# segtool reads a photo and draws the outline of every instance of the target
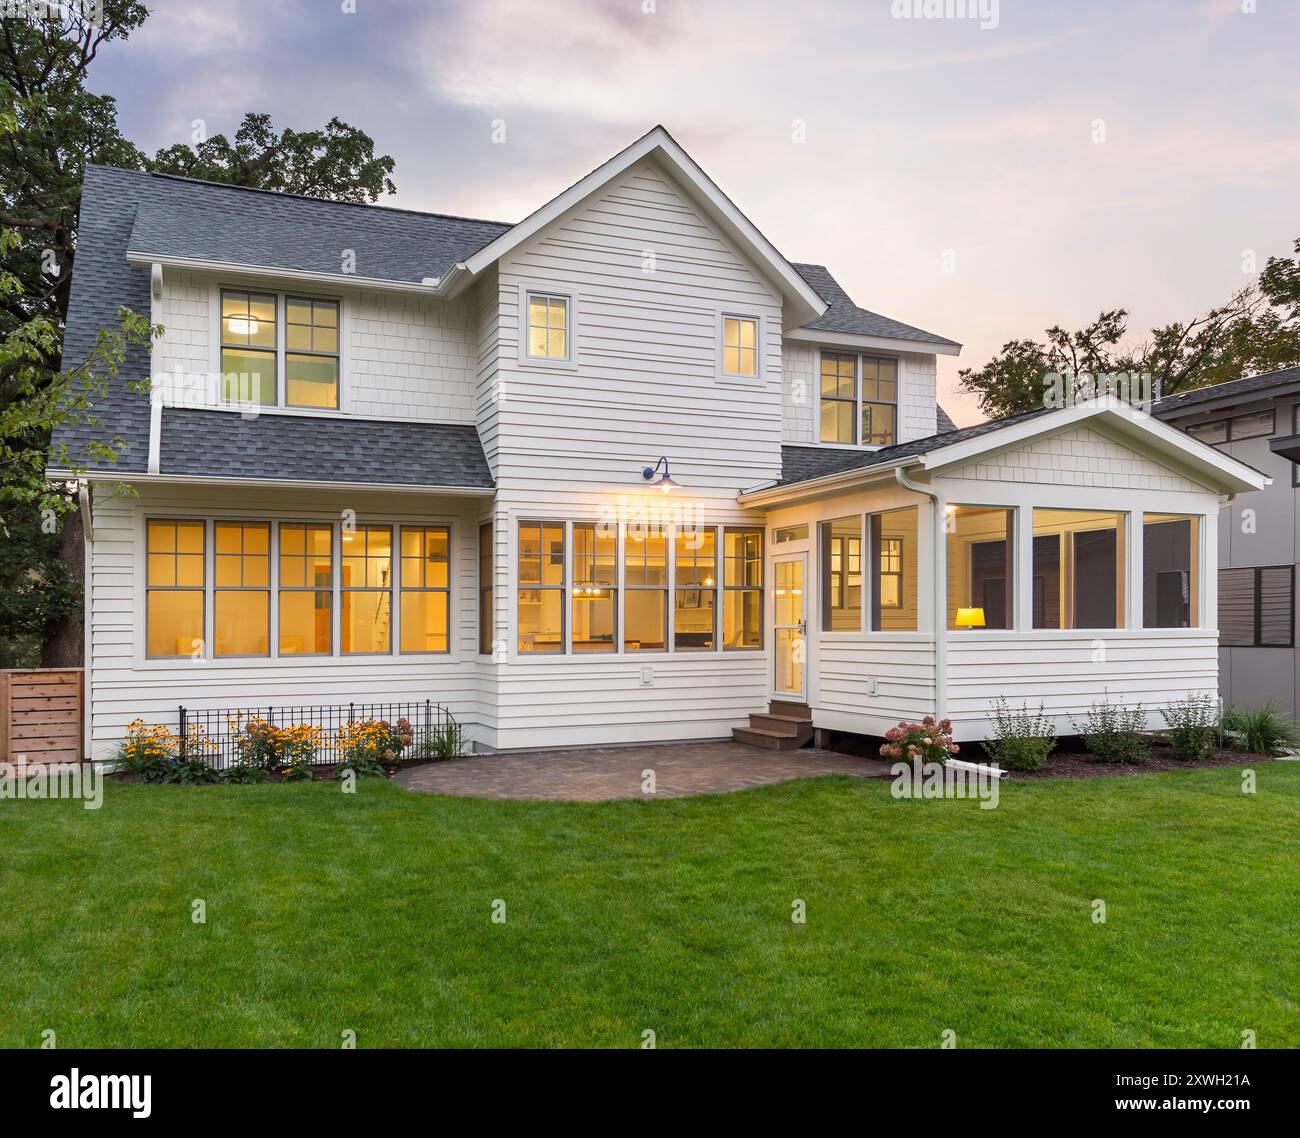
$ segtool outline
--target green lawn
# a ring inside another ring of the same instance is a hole
[[[33,1046],[52,1028],[60,1046],[337,1046],[348,1028],[361,1046],[500,1045],[638,1046],[649,1027],[660,1045],[858,1045],[934,1047],[951,1027],[960,1046],[1239,1046],[1243,1028],[1256,1030],[1260,1047],[1300,1046],[1300,864],[1300,764],[1260,764],[1257,795],[1243,796],[1238,769],[1006,785],[999,809],[982,812],[975,801],[894,801],[887,783],[834,778],[691,800],[584,805],[511,803],[427,797],[368,780],[350,797],[331,784],[181,788],[109,784],[99,812],[69,802],[0,802],[0,1046]],[[792,899],[807,902],[807,924],[791,923]],[[207,924],[191,923],[193,899],[206,901]],[[1092,899],[1106,900],[1107,923],[1092,922]],[[490,920],[496,898],[506,901],[506,923]]]

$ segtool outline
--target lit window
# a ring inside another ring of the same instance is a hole
[[[1013,511],[1007,509],[955,506],[949,508],[947,518],[947,628],[952,629],[972,628],[1011,629],[1014,623],[1012,602],[1014,575],[1012,557]]]
[[[716,531],[711,528],[682,527],[677,530],[675,549],[674,645],[677,650],[712,650],[715,646],[717,579],[716,550]]]
[[[448,651],[449,635],[449,531],[446,526],[422,527],[402,526],[401,533],[400,651],[404,653],[439,653]]]
[[[821,441],[826,442],[851,444],[856,442],[855,428],[856,408],[856,356],[825,352],[821,356]]]
[[[603,524],[582,523],[573,525],[572,644],[574,652],[608,652],[616,650],[617,574],[617,543],[616,528]]]
[[[872,515],[869,519],[869,548],[871,552],[871,594],[872,612],[871,629],[879,631],[916,631],[918,626],[917,587],[917,567],[918,513],[916,506]]]
[[[732,376],[755,377],[757,373],[757,319],[733,316],[723,316],[723,373]]]
[[[479,607],[479,654],[492,655],[494,626],[493,599],[493,526],[490,521],[479,526],[478,569]]]
[[[285,400],[286,406],[328,409],[338,408],[339,348],[339,306],[337,301],[286,297],[285,338],[286,342],[285,363],[286,391]]]
[[[565,549],[564,523],[556,521],[520,522],[519,530],[518,651],[522,653],[559,653],[564,651]]]
[[[278,641],[280,655],[328,655],[332,649],[333,577],[332,526],[328,524],[283,523],[279,526]]]
[[[1033,627],[1052,629],[1116,629],[1124,627],[1124,514],[1035,508],[1033,512],[1032,599]]]
[[[897,401],[897,361],[891,358],[876,358],[863,356],[861,360],[861,442],[868,445],[885,446],[892,445],[895,440]]]
[[[564,360],[568,358],[568,299],[561,296],[528,294],[527,300],[528,316],[528,344],[527,353],[529,357]]]
[[[828,631],[859,631],[862,626],[862,525],[860,517],[845,517],[820,524],[823,615],[822,628]]]
[[[391,652],[392,576],[392,528],[385,525],[358,525],[353,532],[342,534],[341,617],[341,649],[344,654],[377,654]]]
[[[270,524],[263,522],[218,522],[214,525],[214,656],[267,656],[269,652],[270,561]]]
[[[271,406],[277,404],[277,366],[276,299],[275,295],[223,290],[221,297],[221,369],[223,377],[223,396],[225,400]]]
[[[668,542],[665,528],[654,524],[631,524],[626,527],[624,542],[624,618],[623,639],[625,651],[662,651],[667,648]]]
[[[1189,628],[1198,626],[1199,556],[1199,518],[1194,515],[1171,515],[1146,513],[1143,520],[1143,626],[1149,628]]]
[[[147,525],[146,550],[147,571],[146,592],[147,656],[152,657],[187,657],[203,651],[205,587],[205,524],[200,521],[150,520]]]
[[[723,630],[723,649],[757,649],[762,647],[763,591],[763,531],[759,529],[740,529],[728,528],[724,531]]]

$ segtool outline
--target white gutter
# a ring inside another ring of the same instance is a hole
[[[450,486],[411,484],[344,482],[266,478],[246,478],[203,475],[151,474],[128,471],[92,471],[77,475],[69,471],[50,469],[46,476],[54,480],[83,478],[90,482],[105,481],[143,484],[285,488],[311,490],[339,490],[387,493],[414,493],[432,495],[479,497],[493,497],[496,492],[495,487]]]
[[[946,717],[946,649],[947,645],[946,610],[946,501],[941,493],[933,487],[913,482],[901,466],[895,469],[896,482],[903,488],[928,497],[933,501],[934,520],[932,542],[932,557],[933,615],[935,646],[935,719],[940,720]]]
[[[233,276],[255,277],[260,280],[277,279],[327,286],[331,288],[352,288],[382,291],[438,295],[443,291],[441,286],[454,276],[450,270],[436,285],[379,278],[364,277],[342,273],[326,273],[252,264],[170,256],[129,250],[125,256],[129,265],[151,268],[156,265],[175,269]]]
[[[868,465],[807,480],[785,486],[778,485],[746,491],[738,495],[737,502],[743,506],[762,506],[770,502],[791,503],[842,487],[846,489],[854,489],[861,485],[866,478],[884,475],[905,465],[919,463],[919,457],[914,455],[896,461],[875,466]]]
[[[93,518],[93,506],[89,484],[82,480],[78,488],[78,499],[83,528],[83,647],[82,706],[80,710],[82,717],[82,759],[89,761],[92,754],[92,743],[90,706],[92,687],[92,659],[91,644],[93,584],[92,580],[94,531]]]

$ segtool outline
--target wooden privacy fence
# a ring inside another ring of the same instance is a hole
[[[82,669],[32,669],[28,670],[0,670],[0,762],[79,762],[82,758],[84,691],[84,675]]]

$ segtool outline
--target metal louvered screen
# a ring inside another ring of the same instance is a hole
[[[1219,642],[1222,647],[1253,646],[1255,642],[1255,570],[1251,568],[1220,569],[1218,576],[1218,606],[1220,635]]]
[[[1260,568],[1258,593],[1259,598],[1258,641],[1259,646],[1288,647],[1293,645],[1294,619],[1293,596],[1294,566]]]

